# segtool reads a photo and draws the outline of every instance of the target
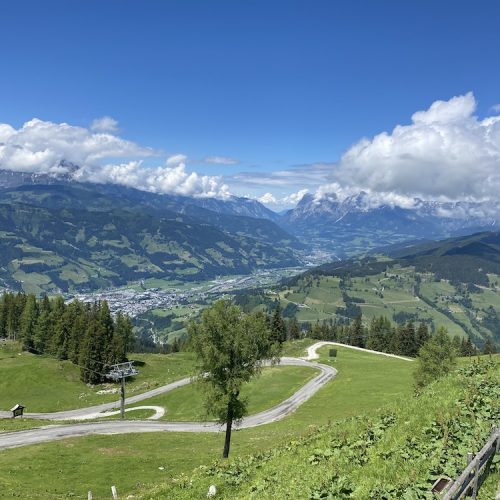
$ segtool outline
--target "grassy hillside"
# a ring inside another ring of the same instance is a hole
[[[199,207],[200,219],[169,210],[155,201],[129,199],[78,188],[57,186],[37,186],[6,192],[0,192],[0,285],[33,293],[84,290],[120,285],[131,281],[152,277],[188,280],[199,280],[222,274],[238,274],[250,272],[258,267],[283,267],[297,264],[293,248],[300,248],[299,243],[269,220],[261,221],[252,218],[213,214]]]
[[[17,403],[22,403],[28,412],[58,411],[83,407],[101,403],[116,401],[119,397],[118,385],[114,384],[106,384],[91,386],[81,382],[79,368],[69,361],[62,361],[49,357],[36,355],[26,352],[21,352],[17,343],[0,343],[0,365],[1,369],[0,386],[0,410],[7,410]],[[137,394],[191,375],[194,364],[194,356],[189,353],[177,353],[168,355],[154,354],[135,354],[131,357],[145,364],[138,366],[139,375],[131,380],[127,381],[127,395]]]
[[[500,417],[500,373],[498,361],[483,361],[482,364],[470,365],[431,385],[418,398],[411,398],[406,404],[389,406],[382,411],[369,416],[353,418],[325,426],[274,450],[201,467],[191,475],[178,477],[144,493],[140,498],[147,499],[171,498],[182,499],[202,498],[213,483],[218,489],[218,498],[260,498],[305,498],[366,499],[433,498],[429,491],[434,481],[442,474],[455,478],[465,466],[467,452],[477,452],[487,440],[493,424],[497,424]],[[497,482],[500,477],[498,469],[494,469],[482,488],[480,498],[493,498]]]
[[[242,397],[248,400],[248,414],[254,414],[274,406],[289,397],[304,385],[312,378],[317,375],[317,370],[302,366],[278,366],[264,368],[260,376],[242,388]],[[147,404],[163,406],[168,410],[162,420],[173,421],[197,421],[216,420],[211,416],[207,416],[203,403],[203,386],[189,385],[161,396],[148,399]]]
[[[389,256],[382,255],[326,264],[313,269],[302,275],[288,280],[278,291],[245,299],[246,304],[255,307],[279,297],[286,316],[295,316],[302,322],[352,319],[361,313],[368,323],[372,318],[383,315],[398,323],[404,323],[409,320],[427,323],[436,327],[445,326],[451,335],[468,336],[480,347],[490,338],[500,349],[500,233],[480,233],[471,236],[392,249]]]
[[[0,490],[6,492],[16,491],[22,487],[26,498],[35,498],[43,495],[47,498],[64,498],[70,494],[77,498],[84,498],[91,488],[96,498],[108,498],[111,485],[116,484],[121,495],[136,493],[145,485],[151,486],[191,472],[193,468],[220,457],[224,436],[215,434],[163,433],[158,435],[152,434],[94,436],[9,450],[0,453]],[[326,347],[320,351],[322,362],[332,363],[340,370],[337,378],[323,388],[293,414],[282,421],[252,429],[241,430],[234,433],[231,450],[232,457],[241,457],[253,453],[262,453],[312,432],[317,427],[355,415],[371,415],[380,407],[395,401],[411,397],[413,363],[355,351],[339,347],[338,357],[333,361],[328,359]],[[303,355],[309,340],[304,340],[285,346],[288,355]],[[262,404],[272,404],[274,391],[269,392],[264,402],[263,390],[257,392]],[[42,485],[40,477],[47,478]],[[199,498],[207,496],[205,491]]]

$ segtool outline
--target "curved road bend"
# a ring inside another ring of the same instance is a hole
[[[30,430],[0,433],[0,449],[5,449],[57,440],[94,434],[113,434],[169,431],[170,432],[220,432],[224,428],[217,423],[138,421],[111,421],[107,422],[84,423],[48,426]],[[284,418],[292,413],[302,404],[310,398],[322,387],[336,376],[337,370],[330,366],[318,363],[313,363],[302,359],[285,357],[280,360],[280,365],[306,366],[319,369],[320,373],[308,382],[290,397],[272,408],[245,418],[235,427],[239,429],[253,427],[277,421]],[[63,414],[82,417],[91,412],[94,413],[96,408],[106,407],[106,409],[116,407],[116,403],[65,412],[34,414],[38,418],[52,418],[55,414],[57,419],[61,419]],[[153,392],[157,395],[187,384],[192,379],[184,379],[175,383],[126,399],[127,403],[145,399]]]
[[[27,445],[93,434],[110,434],[156,432],[220,432],[223,427],[215,423],[181,422],[129,421],[110,421],[104,422],[84,423],[48,426],[29,430],[4,433],[0,433],[0,449],[12,448]],[[251,416],[244,418],[237,427],[241,429],[258,426],[280,420],[291,414],[302,404],[310,398],[322,387],[336,376],[337,370],[330,366],[308,361],[319,358],[316,350],[325,345],[335,345],[409,361],[414,360],[398,356],[332,342],[316,342],[306,350],[308,354],[306,359],[285,357],[280,360],[281,365],[307,366],[321,370],[319,374],[303,386],[289,398],[272,408]],[[98,416],[100,412],[112,410],[119,406],[119,402],[114,402],[81,409],[50,413],[27,413],[26,416],[31,418],[61,420],[90,418]],[[191,378],[186,378],[172,383],[126,399],[126,404],[132,404],[170,391],[193,382]],[[6,412],[0,412],[0,417],[11,415]]]

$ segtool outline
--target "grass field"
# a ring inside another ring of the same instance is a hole
[[[312,322],[342,318],[340,311],[346,304],[341,292],[345,292],[360,308],[366,325],[374,317],[385,316],[391,320],[400,321],[402,317],[418,321],[432,322],[435,327],[444,326],[452,336],[466,337],[469,330],[484,338],[492,335],[482,323],[486,309],[491,306],[500,315],[500,290],[496,287],[500,277],[490,274],[490,287],[483,287],[466,293],[455,286],[446,281],[434,281],[431,275],[415,273],[413,268],[394,267],[386,272],[371,276],[350,278],[343,281],[342,287],[340,278],[331,276],[318,276],[308,283],[307,279],[301,279],[296,285],[280,290],[279,297],[283,308],[290,304],[297,306],[296,317],[301,322]],[[414,293],[418,278],[420,282],[419,286],[422,299]]]
[[[80,381],[79,368],[68,361],[59,361],[53,358],[21,352],[16,344],[0,344],[0,410],[8,410],[17,403],[25,404],[27,412],[57,411],[84,407],[96,404],[119,400],[118,386],[114,384],[105,384],[97,386],[89,386]],[[143,392],[179,379],[191,374],[194,366],[194,356],[189,353],[177,353],[172,355],[150,354],[135,354],[130,357],[146,364],[138,367],[139,375],[127,383],[127,394],[131,395]],[[115,389],[117,393],[99,393],[99,391],[108,391]]]
[[[317,374],[317,370],[306,367],[286,366],[264,368],[261,375],[247,384],[242,391],[242,397],[248,399],[248,414],[254,414],[272,407],[291,396],[295,392]],[[203,403],[203,391],[204,387],[201,383],[182,387],[164,395],[153,398],[147,400],[147,404],[162,406],[168,410],[162,420],[175,421],[198,421],[213,420],[214,416],[207,416]]]
[[[138,491],[142,485],[153,485],[220,457],[224,436],[215,434],[161,433],[85,437],[3,451],[0,455],[0,490],[7,495],[22,488],[26,498],[67,498],[70,492],[77,498],[83,498],[90,488],[94,493],[94,498],[109,498],[111,485],[115,485],[122,496]],[[338,357],[332,361],[326,358],[327,348],[320,350],[321,362],[332,363],[340,370],[337,378],[325,386],[291,416],[279,422],[251,429],[236,431],[233,436],[231,456],[239,456],[270,449],[298,436],[306,434],[318,426],[353,415],[371,415],[379,408],[391,402],[411,398],[413,363],[343,348],[338,348]],[[286,346],[287,353],[300,354],[308,342],[299,340],[300,350],[293,345]]]
[[[477,453],[489,437],[500,410],[500,401],[497,396],[500,379],[499,365],[483,364],[483,368],[475,367],[462,372],[457,371],[429,386],[417,397],[408,398],[404,404],[389,405],[382,414],[377,412],[321,427],[304,438],[300,438],[260,455],[201,468],[189,476],[166,482],[140,496],[144,500],[164,498],[191,499],[204,497],[210,484],[217,484],[218,498],[231,499],[317,498],[342,499],[406,499],[431,498],[428,491],[439,476],[458,477],[465,466],[467,452]],[[494,499],[500,474],[494,467],[481,489],[478,499]]]

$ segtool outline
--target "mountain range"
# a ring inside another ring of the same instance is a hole
[[[300,264],[298,256],[305,246],[270,220],[241,215],[256,209],[253,203],[243,200],[241,209],[234,199],[231,204],[215,199],[210,205],[215,211],[204,208],[202,201],[184,197],[160,195],[119,186],[78,183],[67,179],[0,172],[0,266],[0,282],[3,286],[37,293],[79,291],[120,285],[147,277],[189,280],[202,280],[225,274],[250,273],[258,268],[294,266]]]
[[[78,183],[78,166],[63,162],[64,174],[37,174],[0,170],[0,233],[1,237],[0,278],[5,286],[29,289],[38,292],[58,290],[64,291],[101,288],[151,276],[173,279],[206,279],[221,274],[248,273],[260,267],[296,266],[305,261],[312,250],[320,249],[339,258],[346,258],[378,248],[411,240],[432,240],[471,233],[496,227],[495,210],[477,203],[444,203],[415,200],[411,209],[388,205],[373,205],[369,196],[363,192],[341,200],[334,195],[317,198],[307,193],[294,209],[279,214],[270,210],[256,200],[233,196],[224,199],[191,197],[153,193],[113,184]]]
[[[325,196],[319,199],[310,194],[306,194],[294,209],[288,211],[282,217],[280,225],[298,237],[316,244],[321,247],[333,249],[338,257],[343,258],[365,252],[371,249],[403,241],[418,239],[440,239],[452,236],[457,236],[494,228],[498,218],[491,214],[500,214],[498,207],[477,203],[469,203],[431,202],[415,199],[412,208],[406,208],[387,204],[373,205],[368,194],[362,192],[341,200],[334,195]]]

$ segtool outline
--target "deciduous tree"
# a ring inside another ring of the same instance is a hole
[[[242,386],[260,373],[264,360],[269,359],[276,363],[278,351],[277,343],[273,342],[264,316],[260,314],[245,315],[239,308],[226,301],[219,301],[204,311],[200,322],[191,322],[187,328],[191,338],[191,343],[199,361],[199,374],[201,383],[205,385],[205,406],[208,413],[217,417],[220,423],[226,424],[226,431],[223,457],[227,458],[229,454],[232,428],[233,422],[242,418],[247,412],[246,402],[240,395]]]

